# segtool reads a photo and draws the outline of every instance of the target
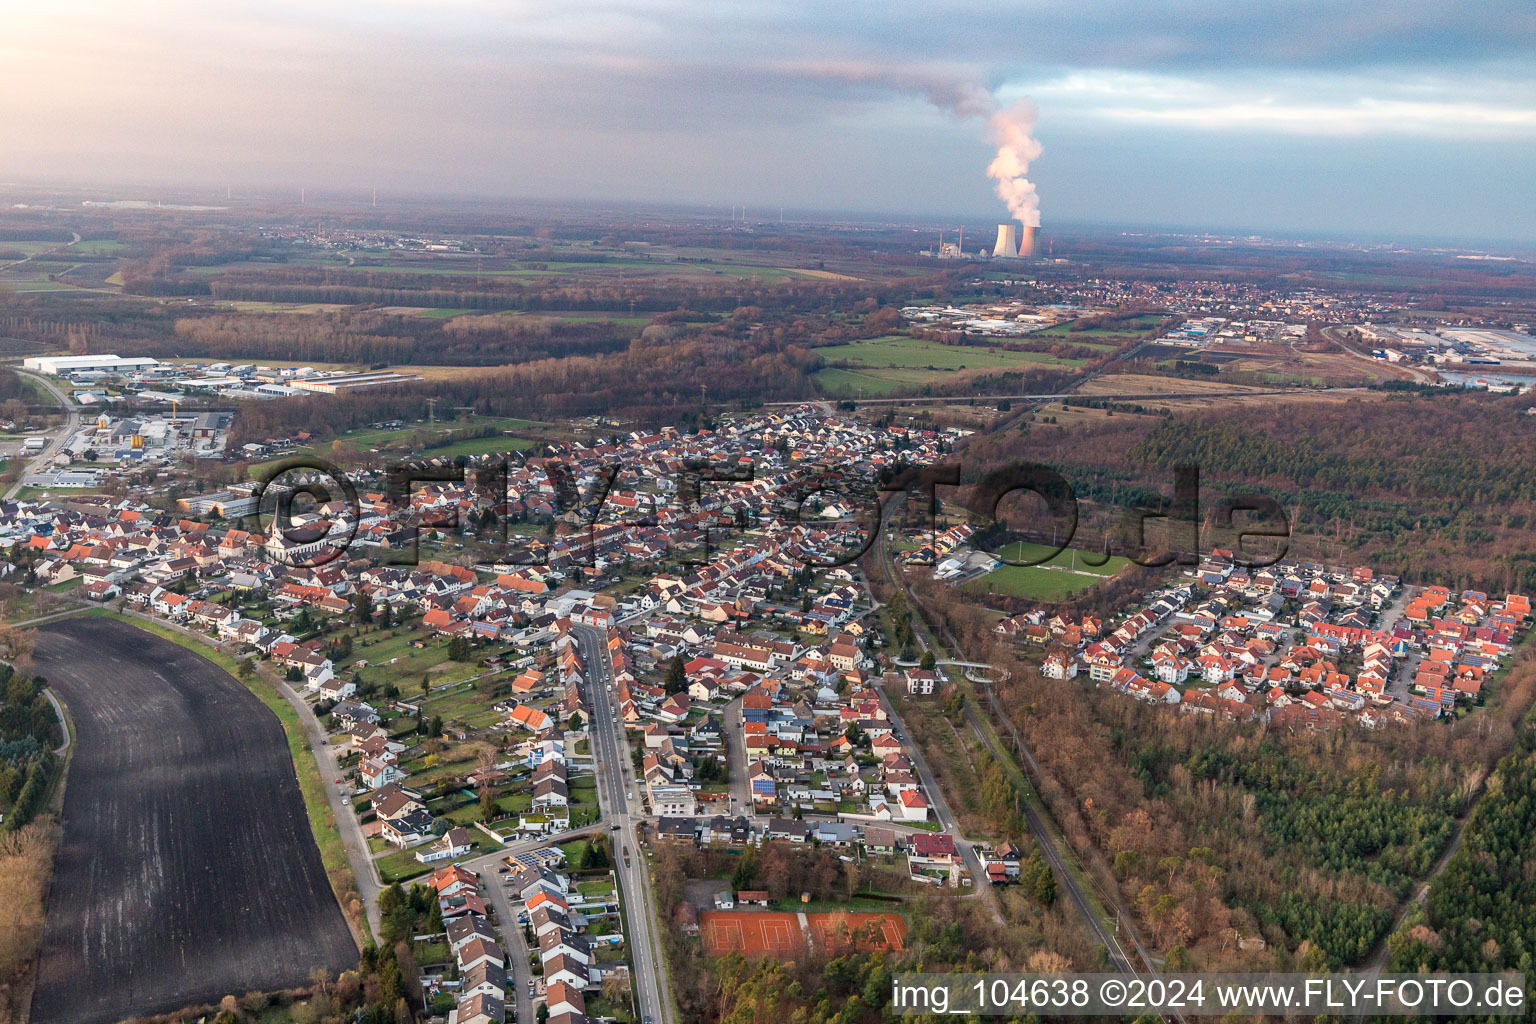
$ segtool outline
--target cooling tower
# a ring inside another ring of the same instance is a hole
[[[1032,226],[1024,226],[1022,230],[1021,241],[1018,253],[1020,258],[1030,258],[1034,256],[1037,228]]]
[[[1008,258],[1017,257],[1019,253],[1019,239],[1018,226],[1013,224],[999,224],[997,231],[997,238],[992,251],[993,258]]]

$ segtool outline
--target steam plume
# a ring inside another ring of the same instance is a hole
[[[885,65],[836,62],[797,63],[788,67],[797,74],[852,85],[921,94],[937,108],[959,118],[986,117],[987,139],[997,146],[996,155],[987,168],[987,176],[996,182],[996,193],[1008,207],[1013,218],[1028,228],[1038,228],[1041,222],[1035,185],[1026,178],[1030,163],[1042,153],[1042,146],[1032,135],[1036,117],[1034,105],[1025,99],[1001,110],[991,92],[976,82],[957,75],[926,72],[920,69],[895,69]]]
[[[1027,227],[1038,227],[1040,223],[1038,198],[1034,184],[1025,178],[1030,163],[1040,155],[1043,147],[1032,135],[1035,119],[1034,106],[1027,101],[1020,101],[1005,109],[994,112],[987,121],[989,140],[998,145],[997,154],[986,170],[988,177],[996,181],[996,192],[1008,207],[1013,217]]]

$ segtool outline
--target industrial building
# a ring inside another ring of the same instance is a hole
[[[346,374],[290,380],[290,386],[300,390],[333,395],[377,387],[402,384],[420,381],[422,377],[388,371]]]
[[[1033,226],[1022,226],[1018,256],[1025,259],[1033,258],[1035,251],[1037,228]]]
[[[23,368],[54,376],[64,376],[80,373],[126,373],[146,370],[159,366],[159,362],[152,358],[142,357],[126,358],[113,354],[97,355],[61,356],[38,356],[25,358]]]
[[[1037,231],[1036,227],[1011,224],[999,224],[997,230],[997,238],[991,254],[993,258],[1030,258],[1034,256]]]
[[[1012,258],[1017,256],[1019,251],[1019,240],[1018,227],[1013,224],[999,224],[997,228],[997,237],[991,255],[995,258]]]

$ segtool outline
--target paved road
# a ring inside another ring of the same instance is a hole
[[[21,476],[6,492],[5,497],[10,499],[23,485],[28,476],[45,470],[67,441],[73,437],[80,425],[79,407],[47,377],[17,369],[18,373],[24,374],[37,382],[58,399],[67,416],[67,421],[63,428],[56,432],[40,454],[33,459]]]
[[[60,724],[63,737],[61,743],[54,751],[57,756],[62,757],[67,753],[71,743],[69,723],[64,707],[51,689],[45,689],[44,694],[52,706]]]
[[[1397,703],[1409,703],[1411,699],[1410,683],[1423,657],[1422,652],[1410,649],[1404,658],[1394,660],[1394,666],[1386,686],[1386,693]],[[1401,617],[1411,596],[1416,596],[1420,588],[1405,585],[1400,587],[1395,599],[1381,612],[1379,629],[1383,632],[1391,633]]]
[[[611,672],[604,630],[573,624],[572,630],[587,668],[587,697],[592,710],[591,732],[599,801],[604,820],[617,825],[615,858],[634,969],[633,981],[636,1000],[642,1019],[648,1018],[656,1024],[669,1024],[673,1017],[669,983],[656,930],[657,917],[646,863],[634,827],[645,819],[639,801],[641,790],[635,779],[628,748],[621,726],[614,720],[615,708],[610,690]],[[629,851],[627,868],[624,850]]]
[[[507,965],[510,990],[506,1003],[513,1013],[509,1018],[521,1022],[535,1021],[535,1003],[529,993],[534,978],[530,962],[530,953],[523,931],[511,904],[503,879],[511,876],[500,874],[498,868],[505,858],[517,852],[522,843],[497,851],[491,862],[471,869],[478,875],[487,900],[495,912],[508,961]],[[528,843],[531,849],[543,844]]]
[[[1104,947],[1114,968],[1123,973],[1135,973],[1135,968],[1115,937],[1106,927],[1068,865],[1069,853],[1062,848],[1056,837],[1031,805],[1025,802],[1026,822],[1032,837],[1055,873],[1058,881],[1092,932]],[[885,540],[886,532],[882,524],[871,553],[875,564],[880,566],[891,587],[903,589],[914,612],[912,618],[920,648],[932,651],[938,659],[946,651],[932,634],[918,609],[917,600],[896,571]],[[1012,756],[1011,752],[998,750],[979,720],[977,709],[967,701],[966,714],[971,728],[993,756],[1001,761]],[[1014,739],[1022,755],[1037,773],[1038,768],[1015,732]],[[994,711],[1000,711],[990,686],[983,683],[980,688],[992,702]],[[1129,915],[1116,903],[1115,908],[1124,922],[1129,925]],[[999,715],[1005,727],[1011,728],[1011,722]],[[1145,963],[1152,963],[1144,954]]]
[[[263,675],[294,708],[304,726],[307,743],[314,754],[323,785],[347,855],[372,933],[377,938],[383,929],[378,897],[384,887],[359,821],[353,809],[351,797],[335,780],[343,775],[326,731],[315,715],[312,708],[290,685],[264,666],[257,666]]]
[[[911,759],[936,818],[946,833],[952,836],[977,892],[981,894],[999,925],[1005,925],[1006,921],[994,889],[989,881],[972,842],[964,837],[956,819],[921,750],[907,725],[901,718],[885,690],[881,686],[877,691],[888,718],[904,740],[904,747],[911,755]]]
[[[954,404],[975,401],[1057,401],[1072,398],[1086,398],[1113,401],[1152,401],[1182,399],[1205,399],[1260,396],[1264,397],[1316,393],[1319,388],[1249,388],[1242,390],[1170,392],[1083,393],[1075,391],[1045,393],[978,395],[955,395],[930,397],[876,398],[860,398],[842,397],[839,401],[852,402],[862,406],[885,405],[939,404]],[[805,400],[763,403],[768,407],[789,407],[807,404]],[[1327,388],[1333,393],[1365,392],[1371,389],[1359,387]]]
[[[1379,360],[1356,348],[1343,338],[1339,328],[1329,327],[1323,329],[1323,335],[1350,355],[1368,362],[1377,367],[1385,366],[1405,371],[1415,383],[1434,384],[1439,380],[1437,376],[1432,370],[1425,370],[1409,365],[1401,363],[1394,364]]]
[[[461,866],[477,874],[496,915],[508,961],[508,973],[512,990],[506,1003],[514,1008],[516,1021],[528,1024],[534,1021],[536,1012],[529,990],[534,981],[530,960],[530,951],[504,882],[511,875],[501,875],[500,869],[509,857],[543,848],[553,841],[565,842],[599,830],[600,826],[589,827],[549,837],[515,842],[481,857],[461,862]]]
[[[756,818],[756,808],[751,796],[750,782],[747,776],[748,760],[746,754],[742,724],[742,697],[736,697],[725,706],[721,714],[729,777],[729,792],[732,803],[730,811],[733,815],[739,813],[750,819]]]

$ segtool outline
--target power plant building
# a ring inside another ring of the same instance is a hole
[[[1034,256],[1037,228],[1032,226],[1022,226],[1015,224],[999,224],[997,230],[997,238],[992,251],[992,258],[1030,258]]]
[[[1034,256],[1036,240],[1037,228],[1032,226],[1023,226],[1018,253],[1020,258],[1030,258]]]
[[[1018,226],[1013,224],[999,224],[997,230],[997,237],[992,252],[993,258],[1013,258],[1018,256],[1020,244]]]

